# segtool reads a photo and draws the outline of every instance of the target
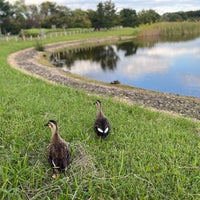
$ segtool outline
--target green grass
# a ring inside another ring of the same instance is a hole
[[[0,169],[0,195],[1,199],[93,199],[168,199],[200,199],[200,177],[199,173],[200,159],[199,155],[200,149],[200,140],[199,136],[200,126],[199,122],[175,117],[141,108],[136,105],[132,106],[117,102],[108,97],[89,95],[82,91],[66,87],[54,85],[21,73],[10,67],[6,60],[8,55],[12,52],[35,45],[34,41],[24,42],[6,42],[0,41],[1,48],[0,61],[0,119],[1,123],[0,132],[0,152],[1,156]],[[60,134],[69,142],[73,151],[73,161],[65,176],[63,173],[55,180],[51,179],[52,172],[45,156],[46,150],[51,134],[49,128],[42,126],[50,119],[54,119],[58,122]],[[110,120],[112,128],[112,132],[106,140],[102,140],[96,137],[93,128],[93,122],[97,111],[93,104],[97,98],[102,100],[104,112]],[[121,35],[134,33],[134,29],[123,30],[116,32],[110,31],[99,33],[80,34],[75,36],[51,39],[43,42],[48,43],[57,41],[91,37],[103,37],[114,34]]]

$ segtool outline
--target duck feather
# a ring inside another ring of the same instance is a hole
[[[98,110],[95,120],[94,125],[94,129],[97,135],[103,138],[106,138],[109,133],[111,128],[110,129],[110,124],[108,119],[107,118],[104,114],[102,110],[101,103],[98,99],[95,103],[97,105],[98,109]]]
[[[59,135],[58,131],[57,124],[54,120],[50,120],[45,126],[49,126],[50,127],[52,131],[52,135],[50,143],[47,147],[47,151],[46,152],[48,161],[52,167],[53,169],[54,175],[51,177],[56,177],[55,173],[56,174],[59,172],[66,170],[67,167],[69,166],[71,157],[71,151],[69,147],[67,142]]]

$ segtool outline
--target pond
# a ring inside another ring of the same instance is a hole
[[[51,58],[51,62],[58,67],[60,67],[66,71],[93,79],[105,82],[112,82],[116,80],[123,84],[129,85],[135,87],[162,92],[170,93],[188,96],[194,96],[200,98],[200,38],[196,38],[188,41],[171,42],[149,41],[142,42],[134,41],[127,41],[116,44],[92,47],[87,47],[78,49],[61,51],[61,52],[52,54]]]

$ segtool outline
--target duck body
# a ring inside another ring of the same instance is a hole
[[[50,143],[47,148],[47,157],[48,161],[52,167],[53,169],[54,174],[53,176],[55,177],[57,173],[61,172],[66,170],[70,163],[71,155],[71,151],[66,141],[62,139],[60,135],[58,133],[57,123],[53,120],[51,120],[44,126],[48,126],[50,127],[52,131],[52,135]]]
[[[70,163],[71,151],[70,153],[69,148],[67,144],[67,143],[60,142],[56,143],[52,142],[54,143],[50,143],[47,148],[47,158],[49,162],[53,168],[57,168],[58,171],[63,171],[67,168]]]
[[[94,129],[97,135],[102,138],[106,138],[110,132],[111,127],[110,126],[109,120],[107,118],[104,114],[102,110],[101,103],[98,99],[95,103],[96,104],[98,108],[98,112],[95,119],[94,125]]]

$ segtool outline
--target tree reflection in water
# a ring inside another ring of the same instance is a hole
[[[114,50],[113,46],[109,45],[110,46],[103,46],[99,48],[94,48],[93,55],[92,59],[91,60],[96,62],[99,63],[100,63],[102,69],[104,70],[108,69],[112,71],[116,68],[117,64],[117,62],[119,59],[119,57]]]
[[[117,49],[120,50],[124,51],[124,53],[125,51],[124,56],[130,56],[134,54],[136,54],[138,46],[138,44],[131,42],[123,42],[125,43],[121,43],[117,45]]]
[[[50,56],[50,62],[57,67],[66,67],[70,70],[71,68],[77,60],[81,61],[82,60],[90,60],[90,61],[98,63],[104,71],[107,70],[114,71],[117,66],[117,63],[120,59],[117,53],[117,52],[121,50],[124,52],[124,56],[128,56],[132,55],[136,53],[138,47],[139,46],[132,42],[123,42],[125,43],[116,44],[116,49],[114,45],[109,45],[93,47],[88,47],[71,50],[67,50],[54,53]]]

